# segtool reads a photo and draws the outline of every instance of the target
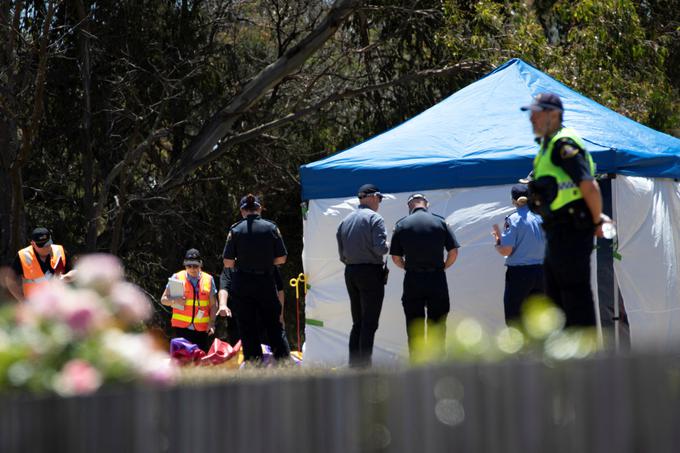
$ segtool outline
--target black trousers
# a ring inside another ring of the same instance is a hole
[[[404,277],[402,303],[405,314],[409,349],[411,355],[413,355],[416,343],[427,341],[427,346],[443,352],[446,332],[446,320],[450,307],[448,288],[446,277],[444,270],[429,272],[417,272],[407,270]],[[435,336],[429,334],[435,325],[440,331],[441,335]],[[428,334],[426,336],[426,325]]]
[[[347,265],[345,269],[345,281],[350,300],[353,325],[350,333],[349,346],[349,366],[354,367],[370,366],[372,355],[375,333],[378,329],[379,321],[384,295],[384,285],[382,269],[382,265],[362,264]]]
[[[185,328],[173,327],[173,334],[175,338],[184,338],[190,342],[195,344],[202,350],[207,353],[212,345],[211,337],[209,336],[207,332],[193,330]]]
[[[258,360],[262,358],[260,329],[258,321],[258,317],[267,334],[274,357],[280,359],[289,357],[290,349],[284,329],[279,320],[281,308],[273,278],[268,274],[252,274],[236,270],[232,279],[232,291],[231,295],[241,337],[245,360]]]
[[[508,266],[505,275],[504,308],[506,325],[514,321],[520,321],[522,303],[531,295],[544,293],[544,273],[542,265],[525,265],[523,266]]]
[[[596,326],[595,312],[591,282],[590,258],[593,250],[593,228],[579,229],[567,225],[546,229],[547,244],[544,265],[546,295],[564,311],[566,318],[565,327],[578,326]]]

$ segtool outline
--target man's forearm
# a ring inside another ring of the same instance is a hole
[[[454,264],[457,258],[458,254],[458,250],[454,248],[449,251],[448,252],[446,260],[444,266],[445,269],[447,269]]]

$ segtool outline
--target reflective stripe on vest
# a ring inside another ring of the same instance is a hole
[[[563,128],[550,139],[548,144],[540,149],[534,160],[534,178],[549,177],[555,178],[558,190],[557,195],[550,205],[551,211],[556,211],[569,203],[583,198],[580,188],[576,185],[566,172],[562,168],[555,165],[552,161],[552,154],[555,143],[561,139],[567,138],[573,141],[584,151],[586,159],[590,168],[590,173],[593,177],[595,173],[595,165],[591,155],[587,152],[585,144],[572,129],[567,128]]]
[[[198,284],[198,294],[194,294],[194,288],[188,278],[186,271],[181,271],[175,274],[175,278],[184,282],[184,292],[185,302],[183,310],[173,308],[171,323],[172,327],[187,328],[193,324],[196,331],[207,331],[210,318],[210,296],[212,288],[212,280],[210,274],[201,272]]]
[[[49,280],[52,277],[44,274],[40,265],[39,259],[36,255],[33,247],[30,245],[19,251],[18,255],[22,266],[23,275],[22,276],[22,283],[24,298],[28,297],[35,289]],[[63,246],[53,244],[51,247],[51,253],[50,266],[53,270],[58,271],[59,266],[65,267],[66,263]]]

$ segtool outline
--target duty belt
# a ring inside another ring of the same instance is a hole
[[[265,270],[249,269],[237,268],[236,271],[248,274],[261,275],[267,275],[271,274],[271,270]]]
[[[416,272],[418,273],[423,272],[431,272],[444,271],[443,267],[410,267],[405,269],[406,271],[411,272]]]

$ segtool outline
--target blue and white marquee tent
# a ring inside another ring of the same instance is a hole
[[[503,259],[491,247],[490,227],[511,212],[509,187],[530,171],[536,148],[527,114],[518,110],[540,92],[549,91],[559,94],[565,106],[564,124],[580,132],[597,164],[598,173],[612,176],[601,185],[617,222],[619,237],[618,252],[623,259],[614,261],[613,291],[600,289],[599,294],[622,294],[630,320],[633,344],[671,344],[680,333],[680,285],[678,271],[680,251],[680,140],[635,122],[583,96],[522,61],[514,58],[488,75],[399,126],[347,150],[301,167],[302,195],[310,204],[305,222],[303,263],[311,286],[307,301],[307,317],[320,321],[323,326],[307,326],[306,362],[342,363],[347,357],[347,337],[351,323],[342,265],[338,260],[334,241],[338,223],[358,204],[355,196],[358,186],[371,181],[389,196],[379,208],[389,230],[407,211],[405,200],[412,191],[426,192],[433,212],[445,217],[454,227],[461,246],[458,262],[447,272],[453,313],[474,316],[491,329],[502,326]],[[394,269],[386,293],[376,344],[378,361],[405,355],[405,325],[400,303],[402,272]],[[606,254],[593,254],[594,264],[599,258],[599,273],[612,262],[605,263]],[[597,273],[593,272],[593,283],[597,287]]]

